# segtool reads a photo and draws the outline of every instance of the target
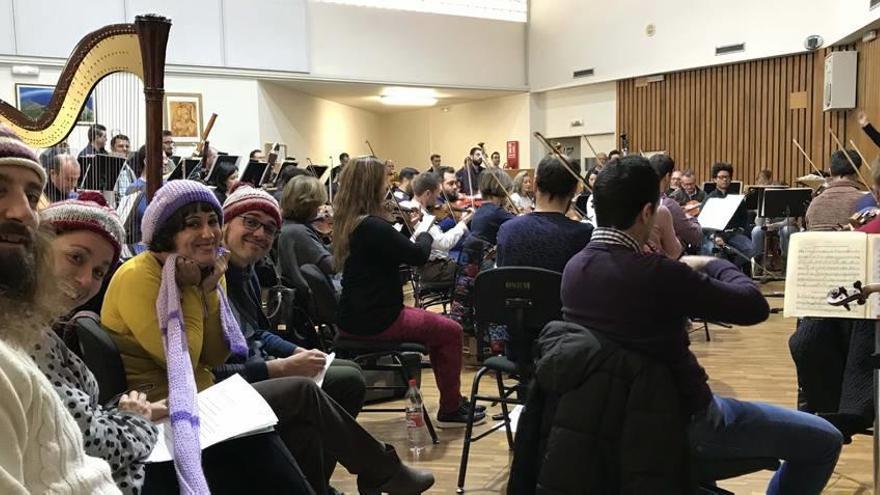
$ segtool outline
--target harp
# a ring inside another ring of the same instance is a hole
[[[164,87],[165,56],[171,20],[154,15],[137,16],[133,24],[118,24],[106,26],[87,35],[77,44],[63,69],[46,109],[38,118],[31,118],[7,102],[0,100],[0,122],[15,131],[24,142],[33,147],[48,148],[66,139],[73,129],[95,86],[108,75],[123,72],[132,73],[143,81],[145,120],[144,134],[147,169],[147,195],[149,199],[161,184],[163,159],[162,148],[162,119]]]

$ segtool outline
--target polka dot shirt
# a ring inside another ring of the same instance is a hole
[[[69,350],[61,339],[53,331],[46,331],[43,342],[33,347],[31,356],[51,383],[69,412],[75,419],[83,435],[85,451],[88,455],[104,459],[111,467],[114,481],[124,494],[139,495],[144,479],[144,462],[151,452],[157,440],[157,428],[150,422],[141,416],[120,411],[114,408],[105,408],[98,403],[99,389],[95,377],[79,357]]]

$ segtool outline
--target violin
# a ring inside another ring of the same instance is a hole
[[[461,207],[447,203],[449,206],[438,204],[436,204],[429,210],[438,222],[451,217],[456,223],[460,222],[463,216],[467,214],[472,213],[472,209],[468,207]]]
[[[397,200],[393,198],[386,199],[383,205],[392,223],[400,223],[410,236],[414,235],[415,229],[421,219],[421,213],[419,209],[415,208],[405,208],[401,206]]]
[[[880,214],[880,209],[876,208],[872,208],[864,211],[853,214],[848,221],[848,226],[841,230],[857,230],[873,220]]]
[[[682,206],[682,210],[690,217],[696,217],[700,215],[702,203],[696,200],[689,200]]]
[[[832,306],[843,306],[847,311],[851,311],[850,304],[854,302],[859,305],[866,304],[868,297],[873,293],[880,292],[880,284],[874,283],[863,285],[861,281],[857,281],[853,283],[853,294],[845,287],[840,287],[830,290],[825,301]]]

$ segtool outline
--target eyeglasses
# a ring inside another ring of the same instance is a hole
[[[271,223],[263,223],[251,216],[243,215],[241,217],[244,227],[251,232],[257,232],[261,226],[267,235],[271,237],[275,236],[278,231],[278,227]]]

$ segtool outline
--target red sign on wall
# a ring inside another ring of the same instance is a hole
[[[507,141],[507,168],[512,169],[518,169],[519,151],[519,141]]]

